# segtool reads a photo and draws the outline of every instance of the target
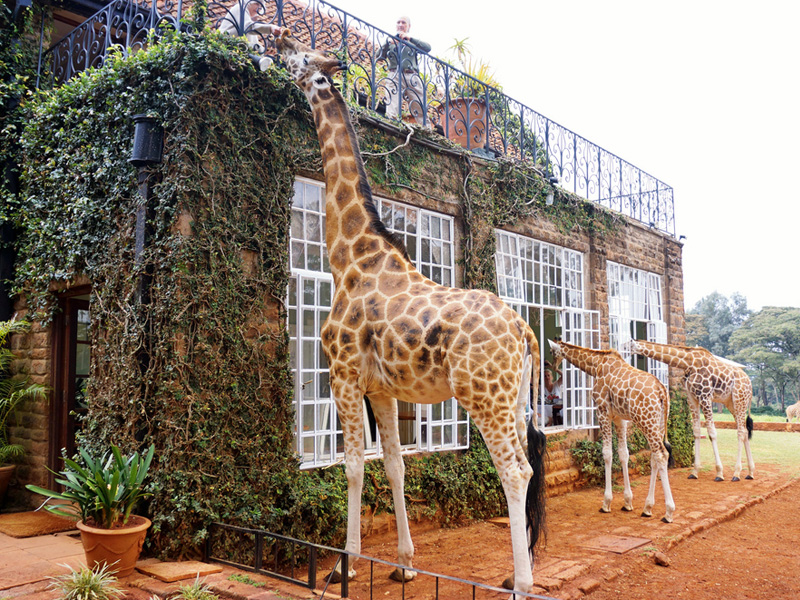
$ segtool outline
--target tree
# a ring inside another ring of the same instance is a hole
[[[695,345],[703,347],[716,355],[726,357],[731,355],[729,340],[733,332],[739,328],[748,318],[753,313],[747,307],[747,300],[742,294],[735,293],[729,298],[716,291],[701,299],[686,316],[686,325],[687,345]]]
[[[736,352],[734,359],[743,362],[755,368],[761,369],[764,375],[770,378],[780,399],[782,408],[786,407],[786,394],[797,396],[800,391],[800,308],[786,307],[767,307],[754,314],[737,330],[730,336],[730,346]]]

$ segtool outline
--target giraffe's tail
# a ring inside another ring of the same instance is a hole
[[[668,468],[672,468],[676,466],[675,460],[673,455],[672,448],[668,441],[669,420],[670,406],[670,396],[669,392],[666,388],[662,388],[664,400],[663,405],[663,415],[664,433],[663,442],[667,452],[668,460]]]
[[[750,414],[748,414],[746,420],[746,426],[748,433],[748,439],[751,439],[753,434],[754,424]]]
[[[546,435],[535,427],[535,410],[530,416],[527,426],[527,457],[532,469],[533,473],[528,485],[525,508],[529,543],[529,551],[533,562],[535,549],[546,536],[545,519],[545,475]],[[533,342],[528,342],[525,359],[523,361],[523,370],[521,386],[519,393],[518,402],[527,403],[529,390],[532,390],[534,402],[538,395],[539,351],[534,337]]]

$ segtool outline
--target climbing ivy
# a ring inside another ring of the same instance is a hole
[[[158,454],[153,466],[148,511],[155,525],[149,539],[153,551],[165,555],[196,554],[212,521],[263,528],[319,543],[340,545],[345,534],[347,488],[342,466],[300,472],[293,427],[292,382],[284,300],[289,278],[288,246],[293,182],[299,173],[321,173],[319,150],[307,102],[282,69],[259,72],[250,61],[245,42],[211,32],[197,19],[188,34],[163,31],[160,41],[128,57],[111,53],[103,68],[89,70],[56,89],[38,94],[23,105],[25,128],[21,138],[24,193],[11,214],[20,229],[16,290],[25,297],[31,316],[48,323],[57,309],[56,291],[84,278],[91,282],[93,361],[80,444],[98,450],[113,442],[127,450],[155,442]],[[404,146],[356,115],[363,150],[379,155],[366,158],[367,170],[375,185],[387,189],[438,190],[459,203],[468,240],[463,251],[468,286],[494,288],[494,228],[545,212],[546,185],[533,168],[519,171],[506,161],[476,167],[467,153],[450,152],[445,156],[415,143]],[[406,458],[411,515],[434,516],[447,523],[502,514],[506,510],[501,486],[481,436],[473,429],[470,450]],[[162,163],[150,168],[152,241],[137,259],[134,247],[135,212],[140,202],[136,169],[129,163],[133,134],[132,114],[147,113],[163,124],[165,139]],[[379,513],[390,506],[381,462],[366,465],[365,502]],[[589,209],[560,209],[574,216],[563,220],[564,229],[593,226]],[[149,296],[142,302],[137,291],[142,275],[150,277]]]

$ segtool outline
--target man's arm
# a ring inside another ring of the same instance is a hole
[[[420,50],[425,53],[429,53],[432,48],[430,44],[421,40],[416,38],[410,37],[407,41],[414,45]]]

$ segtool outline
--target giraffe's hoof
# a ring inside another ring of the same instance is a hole
[[[621,510],[625,512],[632,512],[634,508],[626,506],[622,506]]]
[[[645,512],[642,512],[641,515],[641,517],[649,518],[653,515],[651,513],[649,514]]]
[[[326,578],[328,582],[332,584],[336,584],[341,582],[341,573],[338,571],[333,570]]]
[[[717,476],[714,480],[715,482],[719,482],[724,481],[724,478],[722,477]]]
[[[416,572],[408,569],[397,568],[390,573],[389,578],[395,581],[400,582],[408,582],[414,579]]]
[[[755,478],[751,475],[749,475],[744,479],[748,480],[752,480]]]
[[[694,474],[690,474],[688,477],[688,479],[698,479],[698,476]]]
[[[733,482],[737,482],[741,480],[739,479],[741,478],[733,476],[731,480]]]
[[[502,582],[501,586],[503,589],[512,590],[514,589],[514,577],[513,575],[508,577]]]
[[[598,511],[601,513],[609,513],[611,512],[609,508],[601,507],[602,508]]]
[[[662,518],[661,521],[665,523],[672,523],[673,521],[672,519],[668,519],[666,516]]]

